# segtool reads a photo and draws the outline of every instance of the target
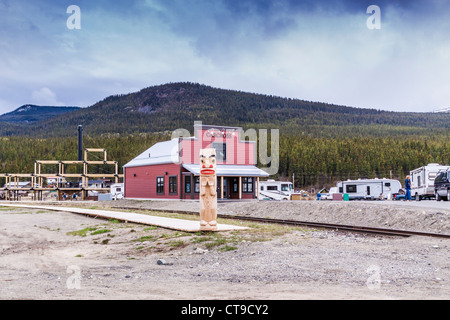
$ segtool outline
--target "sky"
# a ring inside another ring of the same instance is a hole
[[[327,0],[127,0],[109,1],[105,0],[0,0],[0,115],[26,104],[88,107],[111,95],[135,92],[147,87],[173,82],[193,82],[221,88],[357,107],[396,111],[426,112],[448,107],[450,103],[450,7],[447,0]],[[367,10],[374,4],[378,10]]]

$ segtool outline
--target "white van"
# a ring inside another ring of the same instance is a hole
[[[258,200],[290,200],[291,196],[294,192],[293,184],[290,182],[277,181],[270,179],[266,181],[261,181],[259,184],[259,193]]]

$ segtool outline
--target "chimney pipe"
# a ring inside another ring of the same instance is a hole
[[[78,127],[78,161],[82,161],[83,159],[83,127],[84,126],[80,125]]]

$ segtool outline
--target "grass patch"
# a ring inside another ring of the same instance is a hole
[[[193,237],[195,238],[191,239],[191,243],[200,243],[213,240],[215,238],[208,236],[202,236],[200,237]]]
[[[226,245],[222,247],[219,250],[223,252],[231,251],[236,250],[237,250],[237,247]]]
[[[100,229],[102,230],[97,230],[91,233],[91,235],[95,235],[111,232],[111,230],[107,229]]]
[[[170,246],[175,248],[178,247],[182,246],[184,245],[184,241],[180,240],[178,241],[170,241],[169,244]]]
[[[69,232],[65,233],[68,235],[77,236],[86,237],[88,232],[92,232],[97,230],[97,228],[89,227],[81,230]]]
[[[153,241],[157,238],[153,236],[143,236],[138,239],[134,241],[137,241],[142,242],[149,241]]]

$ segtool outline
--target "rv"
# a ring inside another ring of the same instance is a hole
[[[411,181],[411,196],[415,196],[416,200],[421,200],[427,198],[434,198],[435,194],[434,181],[439,171],[449,170],[450,166],[446,166],[435,163],[431,163],[426,166],[421,167],[414,170],[410,171]]]
[[[399,180],[385,179],[387,178],[380,179],[374,178],[376,179],[363,179],[342,181],[337,183],[338,192],[342,194],[348,194],[350,200],[361,200],[365,199],[369,200],[386,199],[391,199],[392,194],[399,192],[402,186]]]
[[[291,196],[294,192],[293,184],[290,182],[275,181],[275,180],[270,179],[267,181],[261,181],[259,184],[259,193],[258,200],[290,200]]]
[[[116,184],[112,184],[110,188],[111,188],[111,195],[113,200],[117,200],[125,198],[124,197],[124,184],[122,183],[118,183]]]

